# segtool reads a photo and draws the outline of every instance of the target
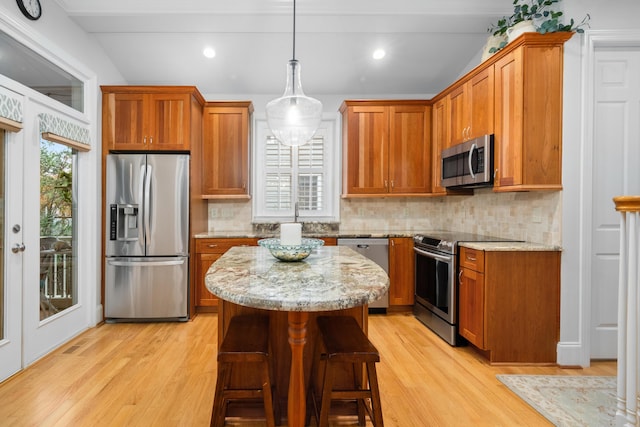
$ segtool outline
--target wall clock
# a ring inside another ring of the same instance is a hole
[[[21,11],[27,18],[32,20],[36,20],[40,18],[42,14],[42,10],[40,0],[17,0],[18,7]]]

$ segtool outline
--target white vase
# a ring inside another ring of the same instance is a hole
[[[501,35],[490,35],[487,39],[487,41],[483,48],[483,51],[481,61],[483,62],[496,52],[500,47],[501,44],[507,42],[507,37],[506,33]],[[489,51],[493,48],[497,49],[492,52]]]
[[[528,20],[526,21],[522,21],[518,23],[507,29],[508,42],[511,42],[524,33],[529,32],[535,32],[537,31],[534,25],[532,20]]]

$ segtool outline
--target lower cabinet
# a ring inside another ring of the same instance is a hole
[[[409,307],[414,304],[415,286],[414,280],[415,274],[415,259],[413,249],[413,238],[409,237],[394,238],[389,238],[389,275],[390,279],[389,298],[389,307],[405,306]]]
[[[205,284],[205,277],[210,266],[218,259],[229,249],[234,246],[256,246],[258,239],[252,238],[204,238],[196,240],[196,265],[195,263],[196,272],[195,276],[196,282],[194,287],[195,297],[196,312],[206,312],[217,311],[218,303],[218,298],[209,292]]]
[[[560,284],[560,251],[484,251],[461,246],[460,255],[458,316],[459,320],[459,333],[473,345],[485,352],[491,363],[556,364],[556,348],[559,340]]]

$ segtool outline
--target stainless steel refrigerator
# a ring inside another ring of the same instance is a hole
[[[107,157],[106,170],[106,201],[105,316],[107,321],[164,320],[186,320],[188,316],[189,252],[189,154],[112,154]]]

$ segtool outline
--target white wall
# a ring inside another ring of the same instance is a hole
[[[558,362],[563,365],[589,366],[590,357],[588,334],[590,307],[586,307],[584,279],[581,275],[584,263],[588,261],[588,254],[581,253],[584,247],[582,200],[582,175],[584,166],[580,162],[583,146],[583,132],[590,123],[582,123],[582,109],[584,105],[583,80],[583,50],[584,36],[576,34],[565,46],[564,71],[565,71],[563,101],[564,105],[563,128],[563,171],[562,240],[563,244],[561,306],[561,329],[560,344],[558,348]],[[590,28],[586,31],[609,30],[640,30],[637,18],[640,14],[640,1],[634,0],[565,0],[564,11],[566,16],[579,22],[587,13],[591,15]]]

